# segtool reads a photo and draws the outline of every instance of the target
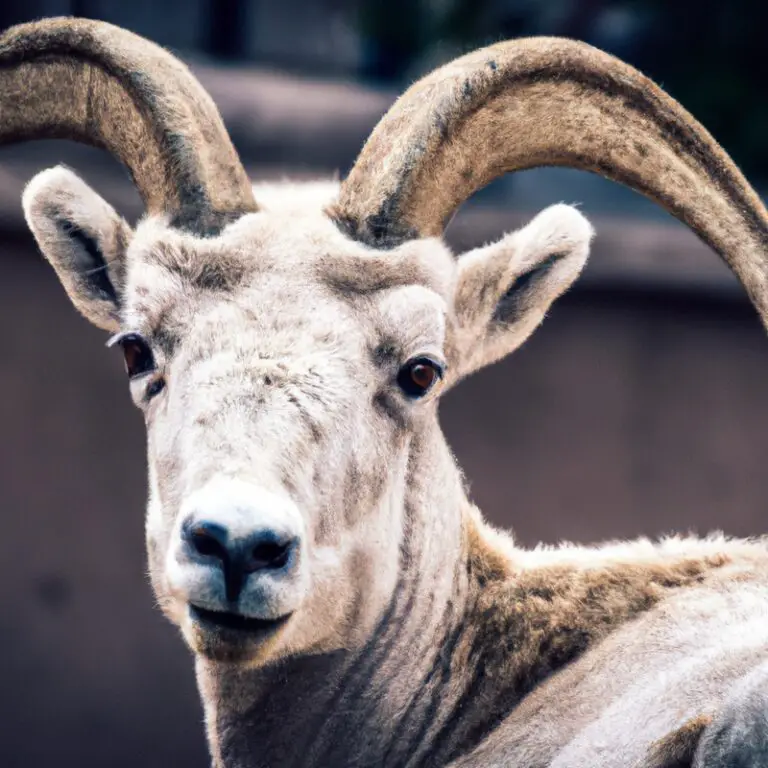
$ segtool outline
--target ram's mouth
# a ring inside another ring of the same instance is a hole
[[[221,631],[229,633],[239,633],[251,635],[264,635],[276,630],[288,621],[290,614],[276,619],[265,619],[249,617],[236,613],[210,610],[190,604],[189,608],[191,617],[196,624],[202,629],[210,631]]]

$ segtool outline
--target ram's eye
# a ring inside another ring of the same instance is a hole
[[[130,378],[137,377],[154,371],[156,366],[152,352],[148,344],[142,337],[137,334],[128,334],[118,340],[124,355],[126,370]]]
[[[400,369],[397,380],[400,387],[409,397],[423,397],[439,382],[443,375],[444,369],[440,363],[428,357],[418,357],[410,360]]]

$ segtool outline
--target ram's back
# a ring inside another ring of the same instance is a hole
[[[762,727],[753,715],[766,709],[759,704],[768,699],[768,568],[753,564],[728,566],[701,585],[672,594],[653,609],[610,634],[604,641],[535,689],[477,749],[454,764],[455,768],[480,765],[513,768],[641,768],[663,768],[660,756],[669,745],[669,767],[691,765],[703,768],[726,764],[704,756],[724,740],[709,735],[724,728],[739,729],[739,743],[757,751],[767,748],[762,739],[767,733],[744,734],[745,729]],[[671,759],[682,750],[694,751],[698,743],[703,756],[681,762]],[[747,765],[764,765],[755,754]],[[768,752],[760,756],[768,762]]]

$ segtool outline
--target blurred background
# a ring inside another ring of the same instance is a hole
[[[717,258],[671,218],[637,195],[585,173],[538,169],[500,180],[474,197],[453,223],[447,237],[460,252],[517,226],[545,205],[561,201],[579,204],[598,229],[591,262],[577,286],[556,305],[546,323],[516,355],[476,376],[445,398],[444,427],[471,483],[474,498],[494,522],[513,528],[522,544],[721,529],[741,536],[766,530],[768,423],[768,341],[742,292]],[[142,420],[129,401],[119,353],[103,349],[104,336],[76,315],[23,225],[20,204],[22,186],[37,170],[60,161],[70,164],[130,219],[140,214],[138,198],[115,162],[101,152],[52,141],[0,150],[0,310],[4,331],[0,370],[3,437],[0,470],[0,764],[3,768],[208,766],[191,657],[155,608],[144,570],[143,511],[146,485]],[[186,59],[217,102],[253,178],[328,176],[348,169],[367,134],[397,95],[414,78],[465,50],[510,37],[553,33],[583,39],[618,55],[649,73],[701,120],[734,156],[759,190],[768,176],[768,111],[763,2],[747,0],[375,0],[1,0],[0,27],[44,16],[71,14],[113,21],[166,45]]]

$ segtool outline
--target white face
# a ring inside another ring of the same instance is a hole
[[[147,227],[138,231],[129,249],[121,331],[113,341],[125,351],[133,397],[146,419],[150,485],[147,532],[151,579],[161,604],[195,650],[212,658],[255,661],[297,651],[331,649],[354,641],[344,620],[365,595],[371,622],[396,579],[406,456],[411,435],[434,423],[435,399],[447,367],[445,341],[455,263],[448,253],[433,243],[422,261],[416,244],[387,261],[349,241],[323,216],[298,228],[276,213],[247,216],[211,244]],[[400,258],[408,261],[408,269],[392,268]]]
[[[124,350],[133,399],[144,415],[148,440],[149,498],[146,528],[151,580],[159,602],[195,652],[216,660],[257,664],[286,655],[348,648],[366,635],[390,599],[398,574],[409,451],[416,441],[436,437],[436,397],[459,378],[519,346],[536,327],[552,301],[570,285],[584,264],[592,229],[575,210],[560,205],[547,210],[524,229],[456,260],[438,240],[415,241],[383,253],[348,240],[323,213],[325,198],[313,186],[274,189],[258,213],[246,215],[214,238],[198,239],[150,218],[132,232],[106,204],[69,171],[44,171],[29,187],[24,200],[29,224],[76,305],[92,322],[118,332],[111,342]]]

